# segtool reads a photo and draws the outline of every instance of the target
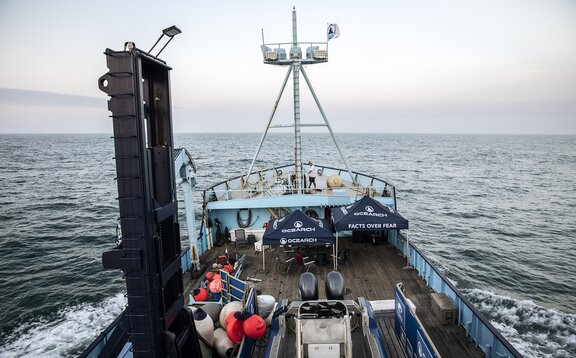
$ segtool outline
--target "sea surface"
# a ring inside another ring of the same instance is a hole
[[[410,222],[410,237],[525,357],[576,357],[576,136],[419,135],[397,134],[341,134],[336,138],[352,170],[376,176],[395,184],[398,190],[398,209]],[[101,252],[113,247],[118,214],[112,139],[107,135],[1,135],[0,141],[0,357],[75,357],[122,311],[125,302],[121,271],[102,269]],[[202,188],[247,171],[261,134],[176,134],[176,147],[186,147],[196,162],[198,187]],[[303,160],[336,167],[345,166],[328,134],[307,134],[304,138]],[[257,164],[260,169],[293,161],[293,139],[289,133],[275,133],[268,136]]]

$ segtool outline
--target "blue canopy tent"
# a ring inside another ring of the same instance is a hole
[[[331,224],[328,220],[319,220],[311,218],[306,215],[299,210],[295,210],[288,215],[282,218],[270,220],[263,235],[263,245],[277,246],[280,245],[290,245],[309,246],[330,244],[334,245],[335,241],[334,235]],[[263,270],[265,269],[264,252],[263,254]]]
[[[382,203],[368,196],[364,196],[350,206],[331,208],[332,221],[336,231],[336,253],[338,249],[338,231],[342,230],[365,231],[409,229],[408,220],[403,217],[395,210],[389,206]]]

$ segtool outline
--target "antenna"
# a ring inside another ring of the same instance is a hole
[[[292,17],[292,41],[283,43],[263,43],[261,47],[264,64],[286,66],[288,69],[276,101],[257,149],[247,173],[246,178],[250,177],[266,136],[270,128],[294,128],[294,170],[296,177],[295,187],[300,192],[303,185],[301,127],[326,127],[330,134],[350,176],[352,182],[356,184],[355,177],[352,173],[346,159],[343,155],[328,120],[303,66],[308,65],[328,62],[328,42],[298,42],[297,33],[297,23],[295,6],[293,6]],[[302,124],[300,120],[300,73],[302,74],[325,123],[309,124]],[[293,78],[294,98],[293,97],[294,109],[293,124],[279,125],[271,125],[290,76],[291,74]],[[308,46],[303,55],[301,45]],[[262,36],[264,42],[263,29]]]

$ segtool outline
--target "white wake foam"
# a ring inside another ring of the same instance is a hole
[[[123,310],[127,301],[122,293],[105,300],[99,304],[95,305],[84,304],[65,308],[58,312],[57,317],[49,321],[45,319],[21,327],[8,339],[8,343],[0,348],[0,357],[4,358],[15,357],[60,357],[75,356],[92,342]]]
[[[529,300],[519,300],[476,289],[463,289],[462,291],[467,297],[509,341],[517,350],[527,358],[546,357],[555,358],[576,357],[576,315],[561,312],[539,306]]]
[[[509,341],[517,350],[527,358],[539,358],[546,357],[553,358],[576,357],[576,315],[564,313],[539,306],[528,300],[518,300],[477,289],[461,289],[464,294]],[[57,357],[76,356],[73,352],[77,352],[90,344],[94,338],[120,314],[126,305],[126,300],[121,293],[96,305],[85,304],[66,308],[59,312],[56,319],[39,321],[18,329],[8,340],[8,344],[0,348],[0,358],[23,357]]]

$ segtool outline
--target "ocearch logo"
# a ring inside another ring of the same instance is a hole
[[[385,213],[375,213],[375,211],[373,207],[369,205],[365,207],[365,211],[363,212],[356,212],[355,211],[354,216],[364,216],[383,217],[387,217],[387,214]]]
[[[317,243],[319,239],[315,238],[281,238],[280,240],[280,244],[282,245],[293,244],[312,243]]]
[[[315,228],[313,227],[303,227],[303,223],[300,221],[295,221],[293,225],[294,227],[295,228],[282,229],[281,232],[284,233],[304,232],[311,232],[315,231]]]

